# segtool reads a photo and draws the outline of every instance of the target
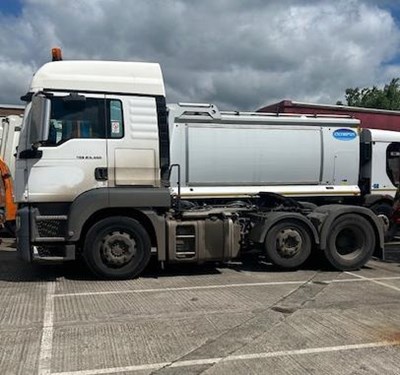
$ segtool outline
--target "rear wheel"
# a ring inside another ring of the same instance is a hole
[[[265,247],[266,255],[272,263],[280,267],[289,269],[298,268],[307,260],[311,253],[311,244],[312,244],[309,232],[304,225],[293,220],[287,220],[274,225],[268,232],[265,241]]]
[[[88,231],[85,242],[83,251],[84,259],[91,271],[101,278],[112,279],[125,279],[134,277],[141,273],[149,262],[151,253],[151,244],[150,239],[146,231],[138,221],[127,217],[117,216],[104,219],[98,222]]]
[[[370,260],[375,248],[375,237],[373,229],[367,219],[359,215],[351,214],[341,216],[334,221],[327,239],[327,246],[325,250],[325,254],[329,262],[337,269],[345,271],[357,269],[361,267]]]

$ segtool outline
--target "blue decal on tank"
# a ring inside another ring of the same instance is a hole
[[[352,140],[356,138],[357,137],[357,133],[354,131],[350,129],[347,129],[343,128],[341,129],[335,130],[333,133],[333,137],[339,140],[346,141]]]

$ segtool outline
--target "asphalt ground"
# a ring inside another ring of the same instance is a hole
[[[141,278],[125,281],[100,281],[93,279],[82,265],[34,266],[17,260],[13,240],[4,240],[0,250],[0,374],[51,374],[56,375],[131,374],[377,374],[400,374],[400,264],[372,261],[363,269],[353,272],[338,272],[312,265],[296,272],[282,272],[252,259],[227,265],[171,266],[162,271],[153,263]]]

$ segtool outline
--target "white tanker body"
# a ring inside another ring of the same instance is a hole
[[[354,119],[339,117],[292,115],[280,116],[268,114],[236,112],[220,112],[214,105],[194,105],[181,104],[169,106],[171,149],[171,163],[181,165],[181,197],[189,199],[225,198],[238,198],[249,197],[261,191],[266,191],[294,197],[352,197],[361,195],[359,185],[359,166],[360,144],[358,129],[359,121]],[[176,171],[173,172],[171,183],[177,181]]]

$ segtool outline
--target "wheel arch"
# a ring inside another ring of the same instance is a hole
[[[82,242],[86,235],[88,231],[94,224],[103,219],[113,216],[123,216],[131,218],[136,220],[142,225],[149,235],[151,241],[151,245],[157,247],[157,241],[155,229],[153,224],[147,215],[141,211],[136,209],[130,208],[104,208],[97,211],[87,218],[84,224],[80,233],[79,242]]]
[[[391,206],[392,206],[394,202],[394,198],[393,197],[389,195],[376,194],[367,194],[364,198],[364,206],[369,208],[375,205],[380,204],[387,204]]]
[[[124,216],[132,218],[138,221],[146,230],[150,237],[152,246],[157,247],[158,259],[162,261],[166,259],[165,219],[163,213],[170,207],[171,201],[168,189],[158,188],[128,188],[112,188],[114,189],[103,188],[95,189],[84,193],[77,197],[69,209],[67,228],[68,240],[81,246],[84,237],[91,226],[96,222],[104,218],[112,216]]]

